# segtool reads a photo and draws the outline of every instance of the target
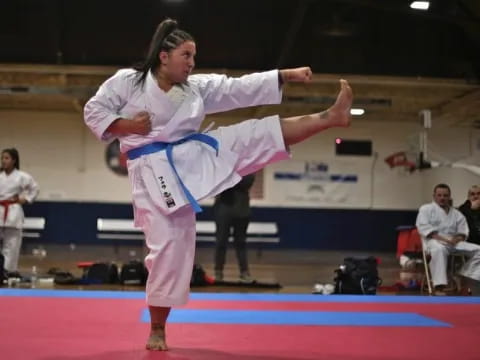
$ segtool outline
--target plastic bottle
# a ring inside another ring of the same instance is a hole
[[[38,279],[37,267],[36,266],[32,266],[31,277],[31,286],[32,288],[36,288]]]

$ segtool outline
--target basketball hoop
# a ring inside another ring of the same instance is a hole
[[[407,156],[405,151],[400,151],[402,152],[397,152],[390,155],[385,158],[384,161],[388,164],[391,169],[399,167],[403,167],[406,170],[411,173],[416,170],[417,167],[415,162],[409,160]]]

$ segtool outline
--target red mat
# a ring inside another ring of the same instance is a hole
[[[0,297],[0,355],[2,359],[23,360],[88,360],[161,359],[235,360],[246,359],[254,360],[297,359],[359,360],[373,359],[420,360],[436,359],[479,360],[478,339],[480,332],[480,304],[418,304],[285,302],[223,301],[191,301],[187,308],[198,309],[228,309],[314,311],[373,311],[414,312],[450,323],[454,327],[380,327],[358,326],[316,326],[213,324],[172,324],[168,326],[168,342],[171,350],[167,352],[150,352],[143,349],[148,332],[148,324],[140,322],[141,313],[146,307],[143,300],[58,298],[44,297],[8,297]]]

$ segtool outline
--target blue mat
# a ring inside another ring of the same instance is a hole
[[[220,324],[277,325],[306,325],[329,326],[393,326],[397,327],[401,326],[418,327],[451,327],[450,324],[423,316],[415,313],[395,312],[361,312],[325,311],[281,311],[259,310],[217,310],[173,309],[169,317],[169,323]],[[141,322],[149,322],[149,316],[148,309],[144,309],[141,318]]]
[[[480,304],[480,297],[467,296],[465,297],[451,297],[413,296],[351,295],[330,295],[326,296],[307,294],[269,294],[247,293],[191,293],[191,300],[222,301],[262,301],[285,302],[313,302],[344,303],[404,303],[427,304]],[[14,289],[6,288],[0,290],[0,296],[42,297],[79,298],[99,298],[122,299],[145,299],[145,293],[138,291],[112,291],[78,290],[55,290],[33,289]]]

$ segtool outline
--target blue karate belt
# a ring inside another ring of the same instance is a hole
[[[184,193],[189,202],[196,213],[202,212],[201,207],[191,193],[184,184],[179,175],[174,164],[172,155],[173,147],[184,143],[188,141],[198,141],[206,144],[213,148],[218,156],[219,146],[218,141],[211,136],[201,133],[194,133],[179,140],[171,143],[163,142],[156,142],[149,144],[127,151],[127,155],[130,160],[133,160],[143,155],[146,155],[165,150],[169,164],[173,170]]]

